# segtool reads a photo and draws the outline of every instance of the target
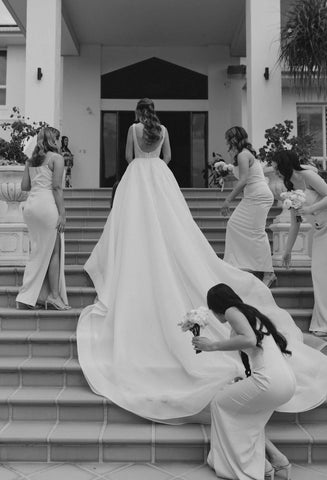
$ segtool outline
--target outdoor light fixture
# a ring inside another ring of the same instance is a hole
[[[37,79],[40,80],[42,79],[43,75],[41,67],[38,67],[37,70]]]
[[[264,77],[267,81],[269,78],[269,67],[265,67],[264,76]]]

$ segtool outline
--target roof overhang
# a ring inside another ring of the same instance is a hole
[[[240,57],[245,55],[245,0],[168,0],[92,0],[62,0],[62,55],[78,55],[80,44],[97,44],[107,46],[141,46],[198,46],[222,45],[228,47],[232,56]],[[24,36],[26,31],[26,0],[2,0],[17,23]]]

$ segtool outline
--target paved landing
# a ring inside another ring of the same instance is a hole
[[[206,465],[179,463],[168,463],[157,465],[137,463],[83,463],[75,464],[19,463],[4,463],[0,465],[0,479],[3,480],[217,480],[217,478],[212,470]],[[292,464],[292,480],[327,480],[327,463],[316,463],[311,465]],[[275,476],[276,480],[285,478],[282,473],[280,476]]]

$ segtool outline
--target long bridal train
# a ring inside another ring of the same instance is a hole
[[[303,343],[302,334],[288,313],[277,306],[268,288],[251,274],[241,271],[219,259],[195,223],[174,177],[167,165],[158,156],[144,157],[139,156],[128,167],[117,189],[114,204],[101,237],[85,267],[94,283],[97,294],[97,301],[83,310],[78,324],[77,335],[79,361],[92,390],[135,414],[165,422],[178,418],[182,422],[204,409],[210,402],[218,388],[245,370],[237,353],[215,352],[195,354],[192,348],[190,334],[182,332],[177,325],[186,311],[206,304],[206,291],[219,281],[230,285],[245,302],[254,306],[267,315],[287,338],[293,354],[288,360],[292,366],[297,380],[296,392],[292,400],[283,406],[282,411],[300,411],[313,408],[325,400],[327,389],[327,357]],[[229,337],[229,329],[212,317],[204,335],[216,339]]]

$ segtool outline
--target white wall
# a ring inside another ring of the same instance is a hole
[[[25,46],[18,45],[16,46],[8,46],[7,51],[7,81],[6,104],[5,106],[0,106],[0,122],[9,120],[10,115],[12,112],[12,107],[16,106],[20,108],[21,113],[24,113],[25,95]],[[4,132],[0,131],[0,136],[3,138],[8,138],[8,132]]]
[[[81,45],[80,57],[64,57],[63,86],[63,113],[61,134],[69,137],[69,146],[74,156],[74,167],[72,171],[72,181],[73,187],[86,188],[99,188],[100,133],[100,115],[101,47],[97,45]]]
[[[208,76],[208,101],[168,100],[158,100],[154,99],[157,110],[208,110],[208,152],[210,157],[213,151],[219,152],[226,157],[227,153],[224,137],[224,133],[231,124],[231,106],[234,93],[231,87],[231,83],[227,76],[227,66],[237,62],[237,59],[229,57],[229,47],[223,46],[195,47],[171,47],[156,46],[152,47],[102,47],[102,74],[110,72],[147,59],[152,57],[156,57],[161,59]],[[118,101],[122,108],[135,109],[136,101],[102,100],[103,109],[116,109]]]

